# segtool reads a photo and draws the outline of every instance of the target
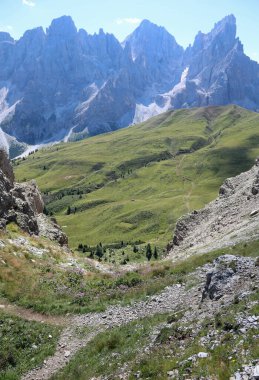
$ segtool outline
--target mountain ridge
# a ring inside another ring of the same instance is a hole
[[[77,30],[71,16],[63,16],[54,20],[46,31],[41,27],[26,31],[18,41],[14,41],[8,33],[0,32],[0,125],[2,131],[22,142],[32,145],[64,140],[69,141],[114,130],[144,121],[151,117],[171,109],[188,108],[212,105],[236,104],[255,111],[259,110],[259,65],[244,54],[243,47],[236,35],[236,20],[233,15],[229,15],[214,25],[212,31],[206,34],[198,32],[193,45],[184,50],[165,28],[158,26],[147,20],[143,20],[136,30],[121,44],[114,36],[100,29],[98,33],[91,35],[82,29]]]

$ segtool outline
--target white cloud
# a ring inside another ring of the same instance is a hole
[[[0,31],[8,32],[12,32],[14,29],[12,25],[0,25]]]
[[[36,5],[34,0],[22,0],[22,3],[27,6],[34,7]]]
[[[116,20],[116,22],[118,25],[127,24],[131,24],[135,25],[140,24],[140,23],[142,20],[138,18],[120,18]]]

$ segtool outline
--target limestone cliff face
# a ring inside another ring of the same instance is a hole
[[[4,150],[0,150],[0,229],[4,229],[8,223],[14,222],[24,231],[30,234],[41,235],[57,241],[62,245],[67,245],[67,236],[62,232],[57,224],[50,220],[43,214],[44,204],[40,193],[35,181],[28,182],[19,184],[14,182],[14,176],[12,168],[7,156],[7,154]]]
[[[219,197],[207,205],[202,210],[195,211],[180,218],[176,225],[173,240],[171,244],[170,255],[174,258],[219,249],[235,244],[259,237],[259,162],[257,159],[255,164],[250,170],[232,178],[227,179],[220,188]]]
[[[0,133],[0,141],[10,135],[22,142],[29,144],[72,139],[114,130],[146,119],[169,109],[214,105],[236,104],[254,110],[259,110],[259,65],[244,54],[243,47],[236,35],[236,19],[231,14],[216,24],[210,33],[198,33],[193,44],[184,50],[165,29],[145,20],[140,25],[121,45],[113,35],[105,33],[101,28],[98,34],[90,35],[84,30],[77,30],[71,17],[65,16],[54,20],[46,32],[40,27],[26,32],[17,42],[7,33],[0,33]]]

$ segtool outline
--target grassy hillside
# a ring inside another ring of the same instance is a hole
[[[68,144],[60,144],[31,155],[25,160],[16,161],[15,168],[16,179],[21,181],[35,178],[39,186],[46,194],[48,210],[54,213],[68,235],[72,247],[77,247],[79,243],[94,245],[100,242],[107,244],[124,241],[132,243],[139,240],[163,247],[171,238],[175,223],[178,217],[187,212],[202,207],[217,195],[219,186],[226,177],[233,176],[249,168],[259,153],[259,115],[235,106],[172,111],[158,116],[142,124],[111,133]],[[68,206],[72,212],[67,216]]]

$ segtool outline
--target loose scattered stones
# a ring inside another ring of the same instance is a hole
[[[224,300],[224,307],[232,305],[236,297],[243,293],[248,295],[252,284],[255,284],[258,280],[259,268],[255,266],[255,260],[250,258],[239,257],[228,255],[221,257],[190,274],[190,280],[197,279],[197,285],[189,288],[188,283],[179,287],[178,284],[166,287],[164,291],[154,297],[149,297],[145,301],[135,302],[129,306],[123,306],[117,305],[108,307],[106,311],[101,313],[91,313],[74,317],[69,327],[64,330],[61,336],[55,355],[47,359],[42,367],[32,370],[21,379],[24,380],[43,380],[48,379],[61,368],[66,365],[68,359],[75,355],[78,350],[83,347],[100,332],[116,326],[120,326],[141,318],[159,313],[185,311],[181,321],[188,324],[197,319],[197,326],[192,326],[194,336],[199,331],[200,325],[204,318],[214,318],[215,314],[222,310],[222,300]],[[206,281],[207,273],[218,273],[222,266],[222,275],[216,275],[216,280],[217,287],[222,295],[221,299],[205,297],[202,303],[202,290]],[[189,362],[197,360],[207,360],[209,353],[208,351],[200,351],[189,360]],[[215,335],[204,337],[203,343],[213,345],[218,341],[220,344],[220,338],[215,332]],[[158,331],[153,331],[150,337],[150,343],[147,348],[147,352],[155,344]],[[76,334],[76,329],[86,327],[86,325],[90,332],[81,337]],[[224,276],[225,271],[231,267],[233,260],[236,264],[233,276]],[[177,372],[173,369],[168,372],[168,377],[177,379]],[[246,319],[252,327],[257,319],[251,316]],[[123,375],[125,379],[125,369],[117,375]],[[252,279],[251,274],[255,276]],[[243,320],[247,318],[242,316]],[[102,380],[107,377],[101,377]]]
[[[177,259],[199,253],[207,252],[250,240],[254,240],[259,238],[259,169],[257,160],[255,165],[248,171],[237,176],[226,180],[219,190],[219,197],[198,211],[194,211],[180,218],[176,225],[172,242],[170,246],[170,258],[177,260]]]
[[[251,362],[250,364],[242,366],[242,370],[236,372],[230,379],[231,380],[255,380],[259,379],[259,364],[253,365]],[[259,363],[259,359],[257,362]]]

